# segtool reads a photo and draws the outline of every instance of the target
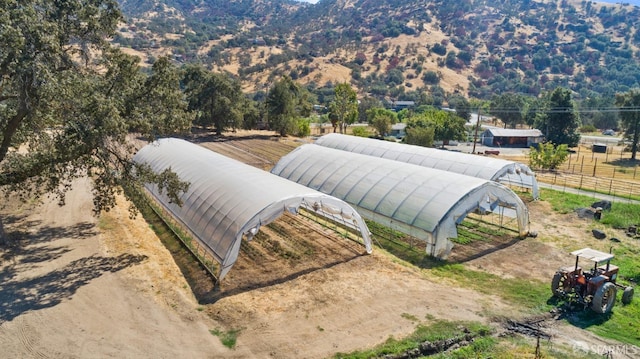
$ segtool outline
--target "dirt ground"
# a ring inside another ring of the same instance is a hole
[[[411,333],[417,324],[439,319],[491,322],[498,318],[524,316],[519,309],[496,298],[464,288],[454,287],[422,270],[406,265],[380,250],[365,256],[363,248],[308,219],[286,215],[261,230],[261,234],[243,247],[238,261],[227,277],[206,301],[198,301],[171,255],[141,216],[130,220],[126,202],[120,200],[117,207],[97,218],[93,216],[89,182],[85,179],[77,181],[63,208],[51,199],[39,204],[24,204],[10,200],[1,203],[0,215],[9,241],[0,250],[0,345],[2,357],[48,358],[146,357],[163,358],[187,357],[192,358],[325,358],[337,353],[373,347],[391,336],[400,337]],[[571,214],[560,216],[552,213],[545,202],[531,202],[531,228],[539,232],[538,238],[528,238],[487,253],[466,263],[469,267],[506,276],[550,278],[559,264],[571,260],[555,238],[576,238],[576,245],[589,244],[586,225]],[[296,141],[253,136],[248,138],[223,141],[199,140],[207,147],[267,169],[284,153],[300,144]],[[615,344],[598,338],[588,332],[558,322],[551,329],[554,341],[570,347],[579,342],[593,344]],[[239,331],[236,347],[229,350],[211,331]]]

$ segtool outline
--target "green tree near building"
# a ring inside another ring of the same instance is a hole
[[[185,75],[183,81],[186,96],[189,102],[189,109],[196,114],[195,124],[202,126],[206,128],[213,126],[217,136],[230,129],[235,129],[241,127],[243,122],[245,105],[245,99],[239,82],[222,73],[213,73],[198,65],[190,65],[185,70]]]
[[[129,134],[135,133],[149,139],[188,131],[193,117],[188,110],[180,89],[179,72],[165,57],[155,62],[149,75],[142,74],[138,59],[111,47],[107,40],[123,20],[116,0],[68,1],[25,0],[4,2],[0,14],[0,127],[0,186],[23,194],[26,199],[37,198],[45,193],[51,193],[64,203],[66,193],[76,178],[88,175],[93,181],[94,211],[99,212],[115,205],[115,195],[124,189],[133,189],[143,182],[154,182],[166,190],[174,201],[179,202],[178,196],[187,186],[169,171],[159,174],[153,174],[148,166],[136,164],[131,158],[135,148],[127,139]],[[130,196],[136,191],[125,191],[125,195]]]
[[[367,123],[368,121],[367,115],[367,111],[372,108],[378,108],[383,107],[381,101],[373,97],[365,96],[359,101],[358,108],[358,122],[363,123]]]
[[[433,139],[431,141],[431,146],[434,141],[442,141],[443,145],[447,145],[452,140],[465,140],[467,133],[465,126],[466,120],[458,116],[453,112],[435,109],[430,109],[415,115],[408,119],[406,131],[409,138],[408,143],[420,145],[429,145],[429,138],[432,132]]]
[[[631,141],[631,159],[635,161],[638,148],[638,142],[640,138],[640,89],[634,89],[625,93],[617,94],[615,100],[615,105],[619,108],[620,120],[624,133],[625,138]]]
[[[345,133],[347,126],[352,124],[358,119],[358,107],[357,94],[348,83],[344,82],[337,85],[334,90],[335,93],[333,101],[329,105],[329,117],[331,120],[335,134],[337,128],[339,128],[340,133]]]
[[[566,144],[570,147],[574,147],[578,145],[580,139],[580,135],[578,131],[580,124],[579,117],[571,97],[571,91],[567,89],[559,87],[545,97],[545,103],[543,104],[545,111],[540,111],[536,117],[534,127],[542,131],[548,141],[555,145]]]
[[[449,97],[448,101],[449,107],[455,110],[457,115],[458,116],[468,121],[471,119],[471,110],[472,108],[470,103],[465,96],[458,95],[454,95]]]
[[[516,126],[525,122],[524,119],[523,113],[526,103],[524,98],[522,95],[513,93],[505,93],[493,97],[490,104],[489,113],[499,119],[504,123],[504,127],[516,128]]]
[[[289,134],[295,133],[297,124],[298,117],[306,117],[311,112],[312,106],[308,93],[304,90],[288,76],[283,76],[280,80],[275,83],[269,91],[266,101],[267,120],[270,127],[282,136],[286,136]]]
[[[367,112],[368,123],[374,128],[376,132],[378,137],[383,137],[391,132],[391,126],[397,122],[397,114],[393,111],[388,109],[377,107],[379,108],[370,108]]]
[[[406,135],[404,138],[404,142],[408,144],[420,146],[425,147],[433,147],[434,139],[434,129],[432,126],[428,126],[421,124],[417,124],[418,119],[413,119],[408,121],[407,129],[405,129]]]
[[[549,142],[540,144],[537,148],[531,148],[529,154],[529,164],[531,168],[536,169],[556,170],[561,164],[565,162],[569,154],[567,145],[563,144],[556,146],[552,143]]]

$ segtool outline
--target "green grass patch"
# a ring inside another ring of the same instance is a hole
[[[579,208],[583,208],[590,207],[591,204],[596,201],[594,198],[587,196],[563,192],[542,188],[540,191],[540,199],[549,202],[555,212],[562,214],[570,213]]]
[[[113,219],[107,218],[104,217],[106,216],[100,216],[98,220],[98,228],[105,231],[113,230],[116,226]]]
[[[414,315],[407,313],[402,313],[401,316],[403,318],[413,322],[417,322],[418,320],[418,318]]]
[[[448,264],[432,268],[431,272],[439,277],[448,278],[452,279],[463,287],[473,289],[482,293],[496,295],[519,306],[534,312],[544,312],[553,308],[553,304],[549,301],[551,297],[551,292],[549,288],[549,283],[539,281],[525,280],[521,278],[504,278],[500,276],[486,272],[468,269],[463,264]]]
[[[220,338],[222,344],[227,347],[232,349],[235,348],[236,342],[237,342],[237,338],[241,330],[237,329],[238,330],[223,331],[216,329],[210,329],[210,333]]]
[[[625,305],[620,302],[622,292],[619,288],[617,296],[618,300],[611,313],[607,314],[597,314],[590,310],[577,312],[567,317],[566,320],[573,325],[590,331],[602,337],[612,339],[640,347],[640,317],[640,302],[637,297],[629,305]]]
[[[604,211],[601,223],[608,225],[614,228],[627,228],[632,225],[640,225],[640,205],[625,203],[613,203],[611,211]]]
[[[554,211],[563,214],[572,212],[579,208],[588,208],[597,200],[592,197],[583,195],[569,193],[546,189],[541,189],[541,199],[550,203]],[[600,222],[613,228],[627,228],[628,226],[640,224],[640,205],[620,202],[614,202],[610,211],[604,211]]]
[[[372,349],[363,351],[357,351],[350,353],[337,353],[333,358],[356,359],[360,359],[401,354],[413,349],[418,348],[421,343],[440,341],[469,334],[477,338],[478,344],[474,349],[479,349],[479,347],[483,347],[488,350],[494,345],[495,341],[489,337],[493,331],[489,326],[476,322],[441,321],[437,321],[429,325],[419,325],[416,329],[413,334],[403,339],[390,338],[384,343]],[[447,355],[461,351],[469,352],[468,346],[447,353]]]

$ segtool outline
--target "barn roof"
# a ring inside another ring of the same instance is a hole
[[[495,137],[544,137],[541,131],[537,129],[514,129],[492,128],[488,128],[483,132],[490,134]]]

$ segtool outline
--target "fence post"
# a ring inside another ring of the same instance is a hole
[[[584,156],[582,156],[581,163],[580,173],[582,174],[583,172]]]
[[[597,162],[597,158],[596,157],[593,169],[593,175],[591,176],[595,177],[596,173]]]
[[[581,174],[580,175],[580,180],[579,187],[577,188],[582,189],[583,176],[585,175]]]
[[[612,184],[613,180],[611,178],[610,183],[608,195],[609,194],[610,196],[612,188]]]

